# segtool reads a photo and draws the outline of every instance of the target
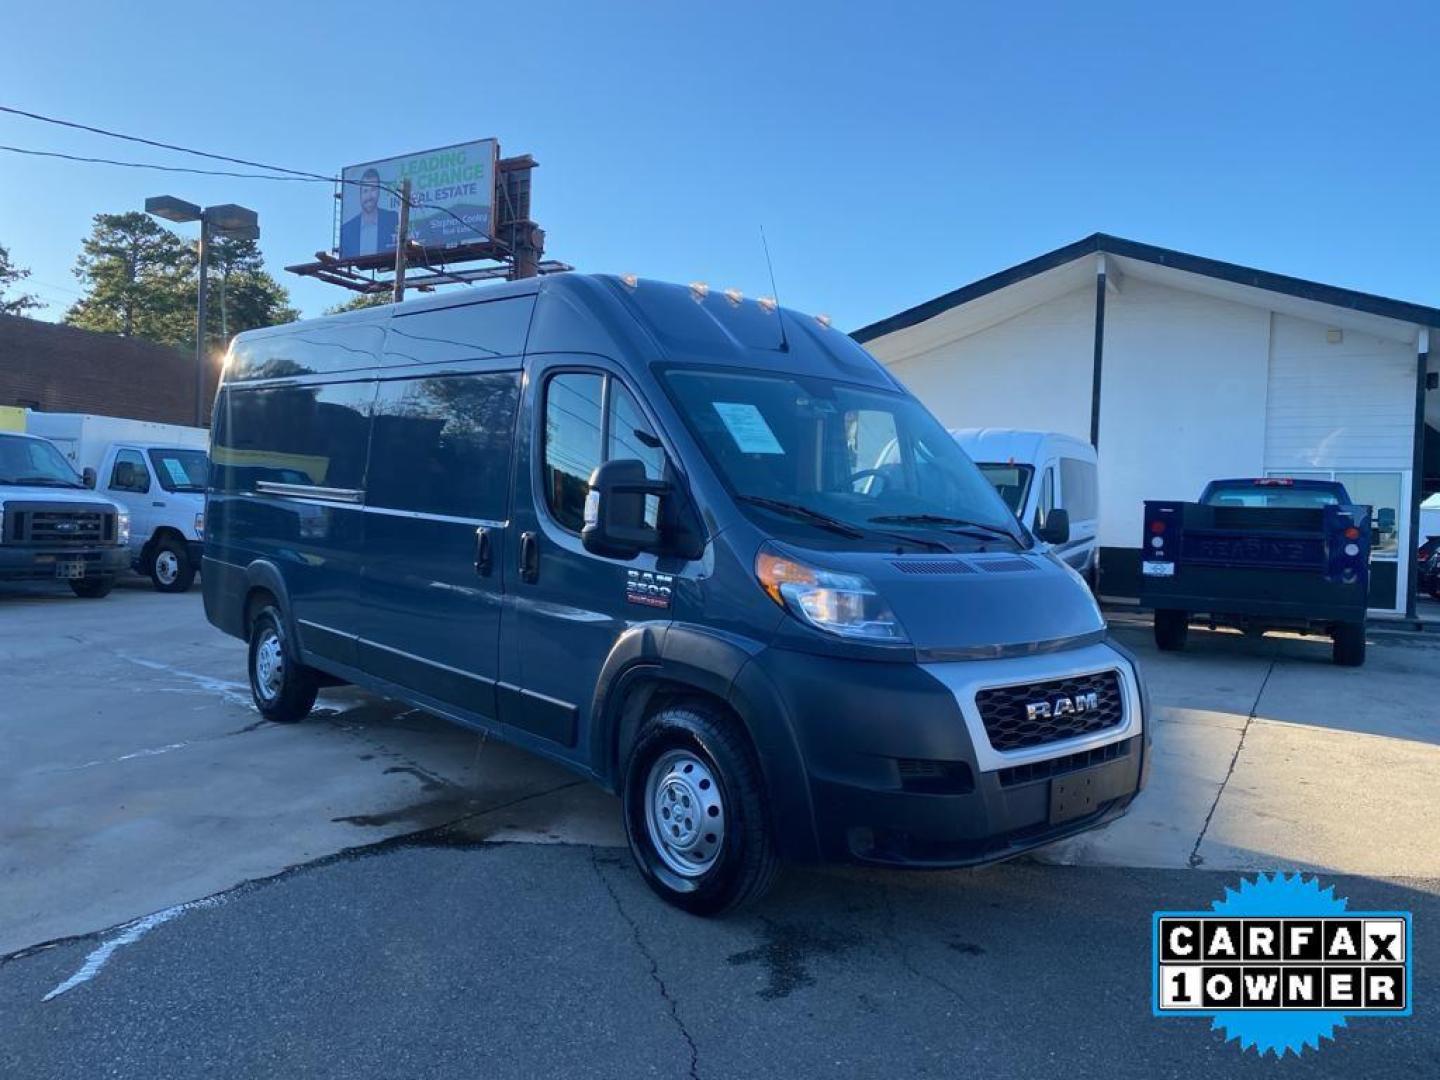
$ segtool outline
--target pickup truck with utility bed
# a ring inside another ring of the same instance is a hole
[[[1198,502],[1145,501],[1140,605],[1153,609],[1155,641],[1161,650],[1174,651],[1184,647],[1190,622],[1198,616],[1211,625],[1229,625],[1257,635],[1271,629],[1326,634],[1332,638],[1334,663],[1354,667],[1364,663],[1371,532],[1369,506],[1353,505],[1343,484],[1331,481],[1266,477],[1217,480],[1208,483]]]

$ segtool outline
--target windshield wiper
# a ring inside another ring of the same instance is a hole
[[[855,539],[871,535],[883,536],[902,543],[927,547],[933,550],[950,551],[949,546],[934,540],[882,530],[865,530],[800,504],[759,496],[743,495],[737,496],[740,500],[805,519],[821,527]]]
[[[1016,536],[1004,528],[966,519],[926,513],[919,514],[902,514],[882,515],[870,518],[871,522],[903,524],[937,525],[955,531],[976,530],[986,534],[1007,539],[1018,543]]]
[[[763,507],[779,513],[783,513],[810,521],[818,526],[851,538],[864,538],[865,532],[838,519],[800,504],[753,495],[742,494],[737,496],[739,500]]]

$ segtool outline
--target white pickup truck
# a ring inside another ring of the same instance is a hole
[[[130,566],[135,570],[150,577],[157,591],[182,593],[190,588],[201,565],[205,491],[208,473],[208,433],[205,429],[90,415],[30,412],[26,429],[52,441],[99,493],[125,507],[130,516]]]

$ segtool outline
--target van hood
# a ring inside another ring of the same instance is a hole
[[[116,511],[123,509],[115,502],[88,489],[44,486],[18,486],[5,484],[0,486],[0,506],[12,501],[60,503],[100,508]]]
[[[893,610],[917,651],[934,659],[979,657],[1042,649],[1105,631],[1105,623],[1095,599],[1079,575],[1046,550],[1018,552],[958,554],[897,554],[831,552],[807,554],[816,564],[866,576]]]

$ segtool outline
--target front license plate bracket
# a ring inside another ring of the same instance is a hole
[[[1088,770],[1056,778],[1051,781],[1049,819],[1051,824],[1058,824],[1085,816],[1095,810],[1100,800],[1100,791],[1095,770]]]

